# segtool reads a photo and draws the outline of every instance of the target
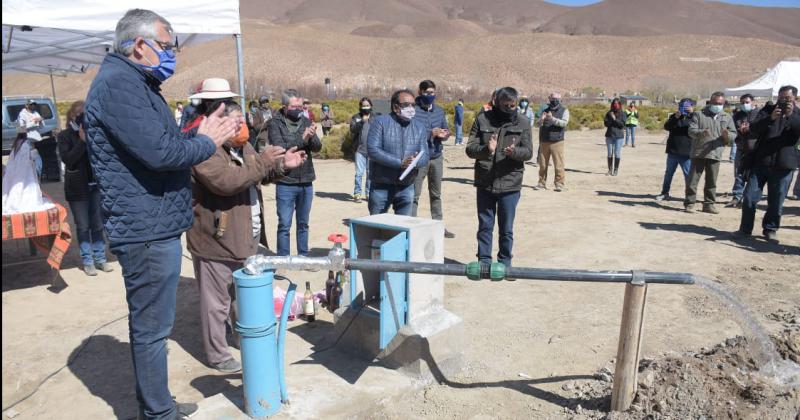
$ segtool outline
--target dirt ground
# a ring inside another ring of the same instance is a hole
[[[786,201],[778,246],[757,238],[735,242],[727,236],[739,226],[740,210],[723,209],[719,215],[683,213],[681,201],[654,202],[662,181],[665,159],[662,133],[639,134],[637,148],[624,148],[619,177],[605,177],[605,147],[601,131],[567,133],[567,190],[559,193],[549,189],[534,192],[537,168],[528,166],[515,224],[514,265],[555,268],[678,271],[704,275],[731,287],[772,334],[787,334],[800,317],[800,257],[800,201]],[[413,389],[401,398],[375,401],[355,418],[595,418],[604,416],[611,385],[599,383],[594,375],[615,357],[623,293],[622,285],[570,284],[521,280],[514,282],[474,282],[452,277],[446,279],[446,307],[464,320],[466,367],[444,384],[428,384]],[[45,262],[6,266],[28,257],[26,242],[4,242],[3,247],[2,296],[2,399],[4,408],[30,393],[42,379],[74,358],[73,363],[49,379],[36,394],[3,415],[19,419],[129,418],[137,415],[127,335],[124,289],[119,266],[114,262],[115,271],[87,279],[79,269],[77,245],[74,241],[61,272],[64,283],[53,287]],[[641,369],[653,373],[655,384],[668,383],[680,391],[692,385],[707,390],[697,398],[715,398],[715,392],[732,388],[707,366],[732,360],[748,365],[739,339],[720,350],[716,345],[743,333],[724,304],[693,286],[652,285],[648,294],[642,354],[649,361]],[[190,261],[184,258],[175,327],[169,346],[171,391],[181,401],[194,401],[219,393],[225,377],[205,367],[197,319],[197,294]],[[444,240],[446,258],[463,263],[475,260],[477,222],[470,161],[459,146],[447,146],[443,189],[445,222],[457,238]],[[345,219],[367,215],[367,206],[350,201],[354,164],[344,161],[317,161],[316,197],[311,215],[311,247],[320,254],[331,246],[326,239],[330,232],[346,232]],[[691,413],[713,418],[759,418],[759,413],[776,418],[797,418],[797,389],[782,392],[765,392],[748,398],[724,398],[725,407],[702,406]],[[630,418],[669,416],[655,408],[663,397],[651,390],[640,391],[641,411],[632,413]],[[722,163],[718,192],[728,192],[732,184],[732,163]],[[325,273],[301,273],[295,281],[311,281],[314,291],[324,287]],[[331,330],[329,314],[323,313],[316,333],[319,337]],[[293,350],[309,339],[289,332],[287,346]],[[787,339],[778,344],[786,357],[798,357]],[[672,195],[683,197],[683,178],[676,174]],[[45,185],[56,200],[64,199],[60,184]],[[758,404],[774,404],[775,410],[762,413],[749,407]],[[270,241],[274,244],[276,216],[269,216]],[[424,197],[419,214],[429,215],[428,199]],[[274,202],[274,188],[265,187],[265,199]],[[305,354],[287,354],[288,362],[304,358]],[[120,319],[102,328],[86,343],[92,331],[115,319]],[[698,354],[693,363],[674,362]],[[681,366],[705,366],[683,372]],[[671,418],[687,418],[676,410]]]

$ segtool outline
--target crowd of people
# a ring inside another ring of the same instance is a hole
[[[66,168],[64,188],[76,224],[82,262],[87,276],[112,270],[105,256],[106,241],[122,267],[129,310],[129,331],[140,419],[186,418],[198,409],[195,404],[176,403],[168,389],[166,341],[173,326],[182,258],[180,237],[185,233],[200,293],[200,319],[205,356],[210,367],[229,374],[243,368],[228,349],[225,323],[236,318],[231,274],[245,259],[268,246],[261,185],[275,184],[277,217],[276,254],[291,254],[291,226],[295,223],[296,255],[309,255],[309,222],[316,176],[312,155],[323,147],[316,122],[327,136],[336,123],[331,107],[323,103],[319,117],[313,114],[309,100],[292,88],[282,92],[279,107],[273,108],[267,95],[240,108],[239,97],[224,78],[207,78],[194,88],[187,104],[171,111],[159,88],[175,71],[176,53],[170,22],[150,10],[130,10],[117,24],[113,52],[107,55],[84,101],[74,103],[67,114],[68,127],[59,134],[59,151]],[[666,122],[666,169],[658,201],[669,200],[674,171],[680,166],[685,178],[685,211],[695,212],[699,182],[704,177],[703,211],[717,215],[717,179],[726,147],[732,146],[735,179],[728,207],[741,207],[741,225],[733,235],[740,239],[753,234],[756,205],[767,185],[767,210],[761,227],[767,240],[777,242],[783,203],[799,161],[800,115],[796,108],[797,87],[783,86],[777,101],[759,108],[750,94],[739,97],[740,108],[733,115],[725,111],[726,95],[716,91],[701,110],[692,99],[684,98]],[[465,153],[474,163],[477,218],[477,257],[483,264],[493,261],[492,241],[495,223],[499,231],[498,262],[513,265],[514,222],[527,160],[538,166],[537,190],[547,189],[551,160],[554,192],[566,190],[565,141],[570,114],[557,91],[550,94],[545,108],[534,114],[529,100],[511,86],[495,90],[468,128]],[[404,89],[392,93],[388,114],[375,113],[371,98],[361,98],[349,125],[355,158],[354,201],[367,201],[370,215],[392,211],[397,215],[416,216],[426,180],[432,219],[443,220],[442,185],[444,174],[443,143],[451,137],[444,109],[436,103],[436,83],[424,79],[415,91]],[[640,111],[614,98],[604,118],[608,176],[618,176],[623,146],[634,147]],[[25,152],[25,139],[36,135],[37,116],[31,112],[22,113],[16,155]],[[460,99],[454,109],[455,145],[463,145],[464,103]],[[538,131],[538,150],[533,148],[533,130]],[[456,236],[445,228],[447,239]]]

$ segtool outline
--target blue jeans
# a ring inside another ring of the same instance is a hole
[[[370,188],[369,169],[369,164],[367,155],[356,152],[355,155],[355,161],[356,167],[354,189],[354,195],[358,196],[362,194],[362,191],[368,192]],[[366,188],[362,190],[362,180],[366,173]]]
[[[167,339],[170,334],[174,323],[176,306],[176,293],[181,271],[182,252],[180,236],[167,239],[142,243],[113,244],[110,249],[118,259],[121,266],[126,288],[126,295],[129,311],[129,334],[136,385],[136,393],[140,411],[147,419],[173,419],[177,416],[176,406],[168,387]]]
[[[742,164],[743,153],[737,150],[736,146],[734,144],[732,153],[735,153],[734,160],[734,184],[732,190],[732,196],[737,199],[741,200],[744,191],[745,185],[744,174],[742,173],[741,162]]]
[[[681,156],[669,153],[667,155],[666,169],[662,186],[661,195],[666,195],[668,197],[675,170],[680,166],[684,175],[685,184],[688,183],[688,178],[691,167],[691,159],[687,156]]]
[[[478,229],[477,233],[478,249],[477,256],[482,263],[490,263],[492,259],[492,241],[496,215],[499,231],[499,251],[497,255],[497,261],[503,263],[508,267],[512,267],[513,227],[517,204],[521,195],[519,191],[495,194],[479,188],[476,190],[478,218]]]
[[[455,132],[456,130],[455,137],[455,144],[462,144],[463,142],[463,129],[462,124],[455,124]]]
[[[278,183],[276,187],[276,195],[278,222],[277,235],[277,255],[284,256],[290,255],[290,231],[293,217],[296,212],[296,225],[297,254],[305,256],[309,254],[308,242],[309,220],[313,195],[313,187],[311,183],[293,184],[284,184]]]
[[[81,257],[84,266],[88,265],[101,264],[107,261],[105,250],[104,230],[100,206],[100,193],[98,187],[90,187],[90,194],[88,200],[73,201],[69,201],[69,205],[71,210],[76,227]]]
[[[369,208],[370,215],[387,213],[390,207],[393,207],[395,214],[400,215],[411,216],[415,189],[414,184],[404,185],[399,185],[377,184],[373,183],[370,188],[368,208]]]
[[[800,170],[797,170],[797,175],[794,186],[793,193],[795,197],[795,198],[800,199]]]
[[[630,142],[633,147],[635,144],[635,138],[636,126],[626,126],[625,129],[625,145],[626,145]]]
[[[739,230],[746,233],[752,233],[754,225],[756,206],[762,195],[765,183],[768,189],[768,206],[762,222],[762,228],[766,231],[778,231],[780,224],[783,204],[787,195],[793,172],[792,170],[773,169],[760,166],[752,169],[744,192],[742,206],[742,217]]]
[[[613,139],[615,138],[606,137],[607,153],[607,157],[621,158],[621,150],[623,146],[623,138],[619,138]]]

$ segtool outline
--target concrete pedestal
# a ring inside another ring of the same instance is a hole
[[[422,379],[439,378],[459,371],[463,364],[463,325],[461,319],[444,308],[444,275],[408,274],[406,323],[382,351],[379,346],[380,312],[374,303],[380,273],[356,273],[351,278],[355,287],[357,305],[340,308],[334,315],[335,329],[333,336],[341,338],[337,347],[358,357],[370,360],[379,359],[384,366],[401,371],[413,377]],[[442,221],[385,214],[353,219],[352,234],[358,258],[371,258],[372,241],[392,237],[398,232],[406,232],[408,236],[408,260],[416,262],[444,263],[444,227]]]

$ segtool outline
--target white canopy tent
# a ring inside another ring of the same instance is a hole
[[[800,88],[800,61],[781,61],[774,67],[770,69],[760,77],[754,81],[745,85],[735,88],[730,88],[725,90],[725,95],[738,96],[748,93],[756,97],[777,97],[780,86],[792,85]]]
[[[99,0],[3,0],[2,5],[2,71],[50,74],[55,102],[55,91],[52,77],[84,72],[91,66],[100,64],[108,52],[112,51],[114,32],[117,22],[127,10],[137,8],[153,10],[169,21],[173,28],[179,46],[201,42],[227,35],[234,35],[236,42],[240,93],[244,95],[244,79],[239,8],[239,0],[119,0],[115,1]]]

